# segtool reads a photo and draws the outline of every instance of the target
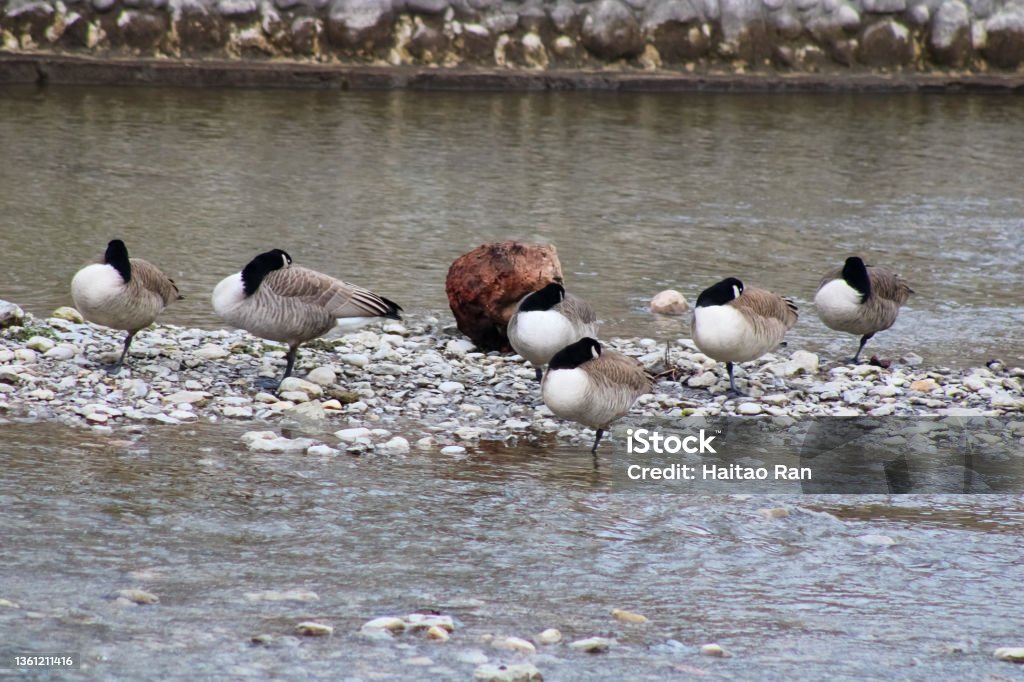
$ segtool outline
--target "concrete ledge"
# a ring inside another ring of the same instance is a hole
[[[69,55],[0,53],[0,84],[22,84],[269,88],[306,88],[366,90],[383,89],[561,91],[680,92],[771,91],[861,91],[998,92],[1024,94],[1024,74],[846,73],[823,74],[758,72],[745,74],[727,73],[698,74],[663,71],[550,70],[532,71],[462,67],[443,69],[423,67],[321,64],[280,61],[129,58],[98,58]]]

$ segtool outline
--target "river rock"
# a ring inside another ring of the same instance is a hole
[[[701,646],[699,651],[700,655],[712,657],[724,658],[733,656],[732,653],[723,647],[716,643],[710,643]]]
[[[396,454],[410,452],[410,445],[408,440],[400,436],[396,436],[377,447],[377,450],[382,452]]]
[[[136,604],[145,605],[149,605],[159,603],[159,596],[141,589],[130,588],[119,590],[116,594],[117,597]]]
[[[301,438],[291,439],[279,436],[272,431],[254,431],[243,434],[241,440],[251,451],[272,453],[303,452],[316,442],[308,438]]]
[[[24,312],[18,305],[0,299],[0,328],[5,328],[13,326],[20,326],[25,316]]]
[[[550,645],[555,644],[561,641],[563,637],[562,633],[558,629],[552,628],[548,628],[538,634],[535,639],[540,645]]]
[[[336,382],[336,373],[328,367],[318,367],[307,374],[307,380],[312,383],[321,386],[330,386]]]
[[[618,0],[598,0],[587,7],[581,31],[581,42],[588,51],[602,59],[611,60],[634,57],[643,52],[644,43],[639,24],[636,17],[630,8]]]
[[[614,642],[612,639],[601,637],[591,637],[583,639],[577,640],[569,644],[571,648],[588,653],[594,654],[607,652]]]
[[[1024,6],[1008,3],[1005,7],[989,19],[985,25],[987,36],[983,52],[984,56],[995,66],[1005,69],[1015,69],[1024,62]]]
[[[361,633],[373,635],[382,633],[386,633],[390,635],[403,633],[406,628],[406,624],[404,620],[400,618],[388,616],[383,616],[371,620],[363,624],[361,628]]]
[[[621,609],[612,609],[612,617],[621,622],[632,624],[640,624],[647,623],[648,619],[644,616],[638,613],[633,612]]]
[[[375,55],[392,43],[391,29],[394,21],[395,9],[391,0],[333,0],[330,5],[326,26],[326,34],[329,41],[350,55]]]
[[[83,324],[85,321],[80,312],[75,308],[67,306],[61,306],[54,310],[51,317],[79,324]]]
[[[967,63],[972,53],[972,47],[969,9],[965,3],[960,0],[945,0],[939,7],[932,19],[928,40],[928,46],[932,57],[938,64],[959,67]]]
[[[534,682],[543,680],[542,674],[533,664],[527,663],[504,665],[486,663],[477,667],[474,672],[474,679],[483,682]]]
[[[509,350],[505,328],[519,300],[525,295],[541,288],[552,281],[561,281],[562,273],[556,250],[553,246],[507,241],[484,244],[456,259],[449,268],[446,283],[446,294],[459,330],[465,334],[482,350]]]
[[[304,636],[319,637],[329,636],[333,634],[333,627],[329,625],[312,621],[306,621],[298,624],[295,628],[296,633]]]
[[[895,20],[888,20],[868,26],[864,31],[861,36],[858,54],[858,61],[869,66],[878,67],[886,67],[903,66],[909,64],[914,56],[914,49],[908,28]]]
[[[530,642],[518,637],[494,637],[490,642],[491,646],[498,649],[528,654],[534,654],[536,650],[535,646]]]
[[[994,657],[1000,660],[1017,663],[1024,663],[1024,647],[1004,647],[994,650]]]
[[[682,315],[689,310],[689,304],[683,295],[679,292],[675,290],[664,290],[655,295],[652,299],[649,308],[654,313],[668,315]]]
[[[300,392],[311,398],[320,398],[323,394],[323,387],[317,384],[297,377],[289,377],[281,381],[278,390],[279,395],[289,392]]]
[[[228,357],[231,353],[225,348],[218,344],[205,344],[192,352],[192,356],[205,360],[219,360]]]

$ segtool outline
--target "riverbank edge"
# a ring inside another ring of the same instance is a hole
[[[977,74],[971,73],[838,73],[722,72],[692,73],[663,70],[648,71],[571,69],[538,71],[474,67],[438,68],[434,67],[325,64],[279,60],[270,61],[201,59],[103,58],[58,54],[0,52],[0,85],[59,85],[362,90],[539,91],[680,92],[967,92],[1024,94],[1024,73]]]

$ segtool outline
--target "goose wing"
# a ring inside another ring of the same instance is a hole
[[[870,266],[868,272],[873,292],[878,296],[892,301],[899,305],[903,305],[914,292],[903,278],[896,272],[888,268]]]
[[[309,269],[297,266],[292,266],[284,269],[276,270],[267,275],[261,285],[280,297],[294,299],[303,303],[321,308],[335,318],[380,316],[398,319],[401,307],[389,300],[366,289]]]
[[[183,299],[174,281],[168,277],[157,267],[144,259],[132,258],[130,261],[133,281],[138,283],[141,288],[157,295],[162,299],[165,306],[176,300]]]
[[[623,395],[628,395],[629,406],[638,397],[650,392],[654,386],[652,378],[639,361],[635,359],[612,350],[604,349],[600,356],[587,363],[588,372],[594,381],[602,385],[610,391],[621,391]]]
[[[590,304],[585,300],[570,293],[566,293],[565,297],[559,305],[561,312],[569,319],[585,325],[594,325],[597,321],[597,317],[596,313]]]
[[[790,299],[766,290],[752,287],[748,287],[743,290],[743,294],[729,303],[742,312],[756,325],[759,319],[768,324],[781,324],[786,331],[796,324],[798,317],[798,309],[794,302]]]

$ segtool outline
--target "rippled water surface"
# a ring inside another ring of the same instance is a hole
[[[652,293],[676,287],[689,298],[726,275],[794,296],[804,310],[789,346],[849,355],[854,340],[831,333],[817,320],[810,302],[820,277],[852,252],[902,271],[918,292],[894,328],[871,344],[883,356],[916,351],[932,364],[969,367],[994,358],[1024,362],[1024,192],[1024,108],[1016,97],[913,95],[681,95],[268,92],[152,89],[12,89],[0,90],[0,232],[6,257],[0,295],[41,314],[69,301],[68,284],[73,273],[113,236],[123,236],[132,251],[172,272],[189,298],[166,312],[165,322],[216,327],[208,296],[218,279],[237,270],[254,254],[273,246],[288,249],[296,261],[366,285],[400,302],[407,311],[445,311],[444,278],[452,259],[483,241],[510,238],[556,243],[569,286],[595,303],[610,334],[667,338],[690,333],[679,321],[654,320],[644,309]]]
[[[64,426],[3,425],[5,469],[0,479],[2,595],[22,608],[0,608],[5,649],[76,651],[87,661],[82,678],[172,678],[470,679],[476,654],[511,663],[523,657],[488,648],[479,638],[488,633],[528,636],[556,626],[569,638],[609,635],[619,642],[607,655],[586,655],[557,646],[532,658],[548,679],[898,679],[981,679],[1018,672],[991,657],[993,649],[1020,641],[1019,603],[1009,595],[1020,586],[1021,499],[1008,496],[775,498],[611,493],[607,470],[595,470],[588,453],[562,448],[480,452],[456,460],[425,452],[402,459],[255,455],[237,445],[238,427],[175,427],[92,437]],[[438,645],[411,634],[383,643],[356,634],[369,617],[427,610],[453,614],[459,623],[451,642]],[[331,623],[336,633],[328,639],[293,639],[292,627],[309,618]],[[316,592],[316,603],[254,601],[249,594],[299,589]],[[122,607],[111,598],[125,588],[142,588],[160,597],[159,605]],[[625,606],[648,616],[646,626],[624,625],[609,618],[611,609]],[[724,661],[700,657],[695,649],[714,640],[737,655]],[[795,505],[789,518],[768,520],[757,510],[780,504]],[[256,635],[273,635],[270,646],[251,645]],[[889,536],[895,545],[874,544],[877,535]],[[408,661],[424,655],[432,661],[423,667]]]
[[[0,423],[0,600],[0,651],[79,652],[86,662],[79,679],[470,679],[480,657],[510,664],[527,658],[488,647],[484,634],[528,636],[555,626],[571,639],[601,634],[617,641],[608,654],[586,655],[558,645],[529,658],[549,680],[705,679],[720,680],[1010,679],[1020,670],[991,656],[996,647],[1022,645],[1019,600],[1024,501],[1019,495],[933,496],[710,496],[613,492],[607,467],[596,467],[586,450],[555,443],[486,446],[455,458],[433,451],[363,458],[251,453],[238,443],[240,434],[260,424],[120,428],[111,435],[49,423]],[[556,243],[569,286],[597,304],[608,334],[670,338],[689,335],[684,322],[651,317],[644,308],[653,292],[673,286],[693,300],[701,289],[728,274],[791,295],[805,311],[789,343],[831,355],[852,353],[853,338],[837,338],[816,321],[810,301],[820,275],[851,252],[900,269],[918,292],[893,329],[872,342],[874,352],[896,356],[914,350],[932,365],[972,366],[994,357],[1021,362],[1024,315],[1024,106],[1011,97],[368,93],[0,88],[0,296],[41,315],[70,302],[68,282],[75,271],[114,235],[173,275],[188,297],[165,314],[166,323],[216,327],[207,299],[215,283],[267,247],[285,247],[298,262],[368,285],[414,313],[445,313],[444,276],[452,259],[483,241],[510,237]],[[458,624],[450,642],[438,645],[411,634],[384,643],[357,634],[369,618],[433,610],[453,615]],[[312,618],[335,626],[330,638],[294,638],[294,625]],[[133,587],[159,596],[151,606],[122,606],[113,597]],[[318,601],[265,601],[258,594],[302,589],[317,594]],[[634,609],[651,621],[628,626],[610,618],[612,608]],[[736,654],[720,661],[696,654],[709,641]],[[759,509],[788,507],[786,518],[767,518]]]

